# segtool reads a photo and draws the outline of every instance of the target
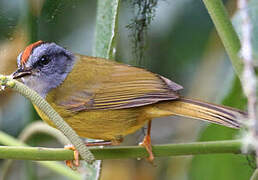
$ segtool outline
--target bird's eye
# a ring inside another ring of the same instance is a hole
[[[41,66],[42,65],[47,65],[51,60],[49,56],[45,56],[45,55],[41,57],[39,62]]]

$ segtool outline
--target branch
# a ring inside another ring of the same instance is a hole
[[[34,135],[40,133],[44,133],[49,135],[53,137],[62,144],[65,145],[70,143],[68,139],[58,130],[52,127],[41,121],[37,121],[30,124],[20,133],[19,137],[19,141],[24,142],[24,143]],[[66,174],[69,173],[70,169],[64,169],[65,168],[63,164],[58,163],[58,164],[55,162],[48,162],[48,167],[47,165],[48,168],[51,167],[51,171],[52,170],[63,175],[65,174],[59,170],[63,169],[66,172]],[[13,163],[13,160],[7,159],[9,160],[4,161],[2,167],[3,168],[2,173],[0,177],[0,179],[6,179],[8,173]],[[1,143],[1,139],[7,139],[5,138],[9,136],[3,136],[3,133],[0,132],[0,141]],[[74,171],[70,173],[71,175],[78,176],[76,179],[80,179],[80,175],[79,174],[75,174]],[[72,176],[68,176],[73,179],[74,179]],[[14,141],[16,142],[17,140],[15,139]],[[49,165],[53,164],[50,167]],[[37,162],[40,163],[40,161]],[[9,144],[4,144],[7,145]]]
[[[80,174],[74,171],[73,171],[67,167],[66,167],[61,164],[57,162],[51,162],[43,161],[45,162],[40,161],[36,162],[43,166],[48,168],[62,175],[70,178],[76,180],[81,179],[81,178]],[[28,145],[22,142],[17,140],[11,136],[1,131],[0,132],[0,144],[9,145],[4,147],[17,146],[23,146],[28,147]]]
[[[202,142],[190,143],[175,144],[161,145],[157,145],[153,146],[153,152],[155,157],[179,156],[184,155],[212,154],[223,154],[227,153],[232,154],[241,154],[241,142],[238,140],[229,140],[225,141]],[[4,146],[0,146],[0,159],[32,160],[39,161],[57,161],[72,160],[74,157],[73,151],[60,148],[53,148],[31,147],[24,147]],[[148,157],[148,153],[147,153],[145,148],[140,146],[122,146],[115,146],[117,147],[94,148],[90,148],[91,151],[97,159],[101,160],[106,159],[118,159],[137,158],[141,158]]]
[[[221,0],[203,0],[204,3],[208,11],[219,35],[225,48],[227,53],[238,76],[241,79],[243,68],[243,63],[240,59],[238,55],[239,52],[241,47],[240,41],[228,15],[223,4]]]
[[[70,141],[75,147],[86,162],[91,164],[95,159],[91,152],[88,149],[76,133],[62,118],[46,101],[34,91],[23,84],[13,79],[9,76],[6,76],[0,75],[0,85],[5,87],[6,86],[12,88],[27,98],[41,110],[51,119],[54,124]]]

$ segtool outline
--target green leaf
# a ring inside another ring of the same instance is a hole
[[[100,0],[98,1],[97,14],[96,26],[95,35],[95,46],[93,50],[93,55],[99,57],[114,59],[116,49],[115,47],[115,43],[117,28],[117,24],[119,5],[119,0]]]

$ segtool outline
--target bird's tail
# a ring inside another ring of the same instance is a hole
[[[247,116],[247,113],[237,109],[229,107],[218,105],[213,104],[192,99],[184,98],[179,98],[178,100],[168,101],[164,101],[161,103],[157,103],[155,107],[156,108],[163,111],[169,112],[174,115],[177,115],[207,121],[229,127],[234,128],[240,128],[242,119]]]

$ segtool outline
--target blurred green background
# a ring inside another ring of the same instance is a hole
[[[155,15],[148,29],[147,44],[144,67],[153,72],[158,73],[184,86],[183,95],[230,106],[245,109],[245,101],[239,81],[235,76],[232,67],[210,18],[201,0],[159,0],[156,8]],[[92,56],[92,49],[94,45],[94,38],[97,1],[92,0],[0,0],[0,74],[9,74],[16,69],[16,58],[26,45],[37,40],[52,41],[74,52]],[[152,180],[156,179],[161,180],[238,180],[249,179],[253,170],[247,157],[238,155],[201,155],[197,156],[156,158],[154,166],[143,160],[107,160],[103,162],[102,180]],[[239,131],[186,118],[170,117],[153,121],[152,136],[153,144],[232,139],[240,136]],[[0,130],[17,137],[28,124],[39,119],[29,102],[19,95],[8,92],[0,92]],[[116,59],[122,62],[135,65],[135,57],[133,53],[132,30],[127,28],[134,16],[134,11],[131,0],[124,0],[120,2],[117,42],[117,50]],[[6,179],[64,179],[65,177],[56,174],[32,162],[17,161],[11,168]],[[42,134],[33,138],[28,144],[35,146],[62,147],[53,138]],[[122,145],[135,145],[143,139],[143,130],[127,137]],[[231,17],[236,11],[236,0],[229,0],[225,2]],[[3,161],[0,161],[0,176],[2,172]]]

